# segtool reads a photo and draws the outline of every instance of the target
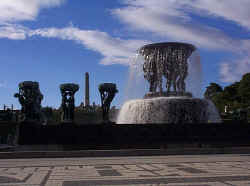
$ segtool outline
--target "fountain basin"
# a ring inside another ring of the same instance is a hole
[[[120,111],[119,116],[117,120],[117,124],[156,124],[179,123],[206,123],[210,122],[213,123],[217,123],[221,122],[221,119],[214,104],[210,100],[197,98],[193,98],[184,96],[180,97],[158,97],[152,98],[131,100],[126,102],[122,107]]]
[[[188,92],[178,92],[170,91],[168,92],[164,91],[162,92],[149,92],[145,94],[143,98],[145,99],[159,97],[178,97],[182,96],[183,97],[192,97],[192,93]]]

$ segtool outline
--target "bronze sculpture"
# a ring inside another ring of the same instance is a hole
[[[29,81],[26,81],[19,83],[19,93],[14,94],[14,97],[18,98],[19,101],[22,107],[21,110],[20,121],[36,121],[40,122],[44,120],[46,120],[41,110],[41,102],[43,98],[43,96],[39,88],[39,83],[37,82]]]
[[[186,89],[185,80],[188,74],[188,65],[187,60],[195,49],[194,45],[183,43],[167,42],[169,43],[158,43],[146,45],[139,49],[139,53],[143,56],[145,61],[143,65],[144,78],[150,83],[149,93],[145,95],[145,98],[149,97],[166,96],[179,95],[177,96],[184,95],[192,95],[189,93],[185,93]],[[162,77],[166,77],[166,92],[163,92],[162,81],[163,83]],[[173,87],[173,91],[171,91],[171,87]],[[160,90],[157,92],[157,88]]]
[[[116,84],[112,83],[104,83],[99,85],[99,89],[98,87],[101,97],[101,102],[103,114],[103,119],[104,123],[108,123],[110,122],[109,118],[109,114],[110,106],[112,101],[115,96],[115,95],[118,91],[116,87]]]
[[[77,84],[69,83],[65,83],[67,84],[62,84],[60,85],[60,89],[62,97],[61,110],[61,122],[65,123],[72,123],[74,120],[74,112],[75,106],[74,99],[74,95],[79,89],[79,85]]]

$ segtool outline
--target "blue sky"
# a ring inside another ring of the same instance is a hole
[[[118,0],[106,1],[94,0],[90,1],[76,0],[0,0],[0,9],[0,106],[14,104],[14,108],[20,108],[18,101],[12,95],[18,91],[18,83],[25,80],[39,81],[41,91],[44,95],[43,106],[59,107],[61,100],[59,84],[71,82],[80,84],[80,90],[75,94],[76,106],[84,99],[84,72],[90,72],[90,101],[100,104],[98,85],[103,82],[113,82],[117,84],[119,92],[113,101],[113,105],[122,105],[125,96],[129,67],[137,49],[146,43],[176,41],[192,43],[198,48],[202,64],[203,78],[202,91],[211,82],[215,82],[225,86],[239,80],[243,74],[250,71],[249,51],[250,47],[250,15],[249,10],[250,4],[249,0],[136,0]]]

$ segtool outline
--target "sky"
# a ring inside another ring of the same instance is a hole
[[[56,108],[60,107],[61,99],[59,85],[63,83],[76,83],[80,85],[80,89],[75,95],[75,104],[79,105],[84,99],[84,73],[89,71],[90,79],[90,102],[100,103],[98,88],[99,83],[109,82],[116,83],[119,92],[114,99],[112,105],[119,106],[123,104],[129,69],[138,48],[146,44],[157,42],[187,42],[196,46],[201,59],[203,80],[202,89],[203,93],[210,82],[216,82],[223,87],[240,80],[243,74],[250,72],[250,0],[119,0],[106,1],[94,0],[88,1],[78,0],[0,0],[0,110],[5,103],[9,107],[12,103],[15,108],[21,108],[18,100],[12,96],[18,91],[18,83],[22,81],[38,81],[44,98],[41,106],[50,106]]]

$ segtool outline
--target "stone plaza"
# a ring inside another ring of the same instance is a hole
[[[184,186],[188,185],[197,186],[227,186],[250,185],[250,155],[246,154],[224,155],[220,153],[215,155],[203,155],[151,156],[124,157],[92,158],[61,158],[55,159],[51,158],[35,159],[10,159],[0,160],[0,186],[58,186],[103,185],[118,185],[122,186],[129,185],[149,185],[154,186],[158,185],[179,186]]]

